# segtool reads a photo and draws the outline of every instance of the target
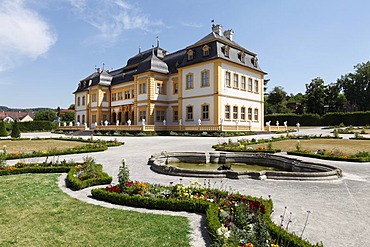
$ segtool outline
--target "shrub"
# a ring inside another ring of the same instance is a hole
[[[4,121],[0,121],[0,135],[1,137],[5,137],[8,136],[8,131],[7,133]]]
[[[11,137],[14,138],[20,138],[21,134],[20,133],[18,122],[19,121],[14,121],[12,128]]]
[[[126,160],[124,158],[120,161],[122,162],[122,166],[119,168],[118,179],[119,183],[125,185],[130,181],[129,176],[129,170],[126,164]]]
[[[74,190],[78,190],[95,185],[108,184],[112,182],[112,177],[110,176],[106,173],[102,171],[102,165],[98,164],[94,164],[94,172],[95,172],[93,176],[86,177],[82,176],[83,181],[80,179],[78,174],[82,171],[80,165],[75,166],[70,169],[67,176],[66,183],[67,187],[68,187]],[[88,172],[86,172],[90,174],[91,170],[90,167]],[[91,166],[91,162],[89,165]]]

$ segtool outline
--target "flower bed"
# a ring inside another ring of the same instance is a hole
[[[299,246],[315,246],[293,234],[287,232],[273,223],[270,217],[273,205],[271,200],[266,200],[243,195],[238,193],[234,194],[200,185],[200,183],[195,181],[191,182],[190,186],[179,184],[168,186],[164,186],[135,181],[136,182],[128,181],[125,185],[109,186],[105,188],[93,189],[92,194],[93,198],[117,204],[138,207],[143,207],[153,209],[206,213],[207,228],[214,242],[215,246]]]
[[[85,157],[83,163],[75,165],[69,170],[66,181],[66,186],[74,190],[79,190],[88,187],[96,185],[108,184],[112,182],[112,177],[106,173],[102,171],[102,165],[96,164],[94,159],[90,157]]]
[[[110,147],[123,145],[124,143],[116,141],[94,140],[90,139],[74,138],[52,138],[50,139],[65,141],[77,141],[87,143],[86,145],[70,148],[63,150],[59,150],[53,149],[46,151],[34,151],[30,153],[19,152],[11,153],[7,153],[5,147],[0,154],[3,158],[7,160],[14,159],[22,159],[27,158],[40,157],[60,155],[72,154],[92,152],[98,152],[107,150],[109,146]],[[46,140],[45,138],[41,139],[42,138],[37,138],[33,139],[16,139],[11,141],[34,140]]]
[[[329,160],[343,161],[354,162],[370,162],[370,153],[368,152],[359,152],[355,154],[346,154],[341,152],[335,151],[318,150],[317,152],[313,152],[305,150],[301,150],[303,151],[290,151],[286,154],[315,158]]]
[[[71,162],[62,161],[61,163],[55,163],[51,162],[47,163],[46,162],[42,163],[37,163],[27,164],[23,162],[19,162],[14,165],[10,166],[1,166],[0,169],[0,176],[5,175],[10,175],[26,173],[62,173],[67,172],[76,164]]]

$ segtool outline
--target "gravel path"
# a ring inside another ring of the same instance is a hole
[[[307,216],[307,211],[311,211],[308,224],[304,232],[303,237],[314,243],[322,241],[326,247],[337,246],[370,246],[370,163],[352,163],[333,161],[320,161],[320,162],[337,166],[343,170],[343,179],[328,181],[277,181],[269,180],[263,181],[248,179],[241,180],[219,179],[211,179],[211,184],[217,188],[221,187],[253,196],[267,198],[270,194],[274,203],[274,212],[271,216],[275,222],[280,223],[280,216],[287,206],[287,213],[292,212],[292,222],[289,226],[289,230],[300,236]],[[154,183],[168,184],[179,181],[179,177],[158,174],[151,171],[147,165],[148,158],[152,154],[164,151],[212,151],[211,145],[228,140],[230,138],[200,137],[181,137],[169,136],[167,137],[117,137],[118,140],[126,142],[123,146],[110,148],[104,152],[86,154],[66,155],[60,158],[82,161],[83,157],[87,155],[95,157],[98,163],[103,164],[104,170],[114,178],[113,182],[117,184],[117,176],[121,158],[125,158],[130,170],[130,179]],[[63,184],[63,177],[61,177],[59,185],[66,193],[73,197],[90,203],[108,207],[144,212],[177,215],[188,217],[192,230],[191,235],[192,241],[191,246],[208,246],[209,242],[204,224],[204,218],[198,214],[193,214],[132,208],[119,206],[94,200],[89,197],[90,189],[74,192],[67,189]],[[329,134],[331,130],[323,130],[319,128],[313,129],[301,129],[300,134]],[[49,137],[51,133],[31,133],[22,135],[22,137],[30,137],[34,136]],[[280,135],[258,135],[242,137],[245,138],[267,138]],[[183,184],[192,180],[197,180],[204,184],[204,179],[183,178]],[[93,138],[112,139],[112,137],[95,137]],[[298,157],[303,160],[313,160],[309,158]],[[343,135],[346,139],[350,136]],[[239,139],[234,137],[233,140]]]

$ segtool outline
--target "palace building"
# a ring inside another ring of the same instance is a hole
[[[173,126],[205,125],[210,126],[246,126],[253,130],[262,130],[264,126],[264,78],[265,72],[260,68],[256,54],[244,48],[235,42],[233,38],[233,30],[222,31],[222,25],[212,25],[212,32],[197,42],[175,52],[171,53],[160,47],[158,40],[156,47],[139,53],[128,59],[126,66],[112,71],[100,69],[79,82],[75,95],[75,121],[93,128],[107,122],[111,125],[134,125],[161,126],[166,125],[169,129]]]

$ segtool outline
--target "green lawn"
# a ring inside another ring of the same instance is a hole
[[[18,140],[14,141],[10,140],[0,140],[0,149],[3,149],[5,145],[8,153],[17,153],[15,152],[23,153],[21,152],[29,153],[35,151],[62,150],[75,147],[88,145],[86,144],[88,143],[84,143],[77,141],[70,141],[50,139],[46,139],[48,140]]]
[[[148,214],[105,208],[85,203],[70,197],[61,191],[56,184],[59,174],[22,174],[24,175],[6,176],[0,177],[0,246],[104,246],[189,246],[189,225],[187,218]]]

